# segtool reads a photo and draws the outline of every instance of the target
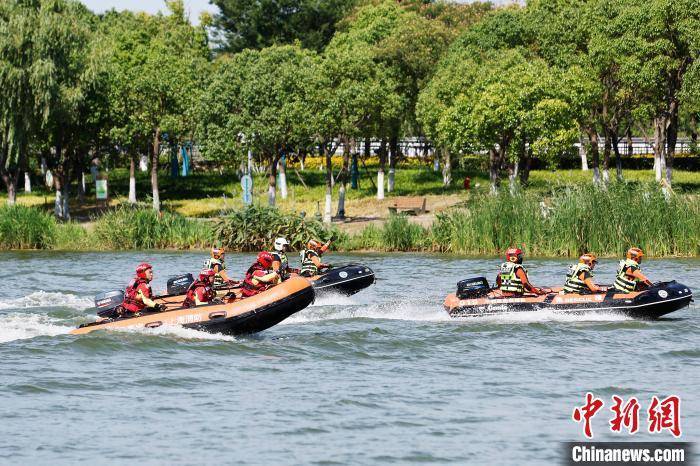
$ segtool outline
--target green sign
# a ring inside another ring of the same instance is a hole
[[[99,200],[107,200],[108,198],[108,191],[107,180],[105,179],[99,179],[97,180],[96,181],[96,199]]]

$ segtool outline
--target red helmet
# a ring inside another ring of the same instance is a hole
[[[272,264],[273,260],[273,258],[270,253],[266,252],[267,251],[263,251],[258,254],[257,258],[257,262],[261,265],[266,268],[270,268]]]
[[[136,269],[136,273],[137,277],[144,279],[146,279],[146,274],[147,270],[152,270],[153,267],[150,264],[146,263],[141,263]]]
[[[213,280],[213,278],[216,274],[216,272],[212,269],[204,269],[200,271],[199,278],[202,281],[208,281]]]
[[[507,249],[505,254],[505,258],[507,262],[512,262],[520,264],[523,260],[523,253],[521,249],[513,247]]]

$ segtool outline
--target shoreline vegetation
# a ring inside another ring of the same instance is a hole
[[[333,251],[396,252],[428,252],[467,255],[495,255],[513,245],[524,246],[530,257],[575,257],[584,252],[593,252],[602,257],[620,257],[630,245],[640,246],[650,257],[684,257],[700,255],[700,205],[694,195],[678,194],[665,195],[656,184],[616,182],[603,189],[590,185],[560,186],[546,193],[523,191],[513,193],[503,190],[498,194],[477,193],[466,196],[464,202],[436,214],[432,225],[425,227],[412,222],[404,215],[393,215],[381,226],[371,224],[351,235],[334,225],[323,224],[317,217],[255,205],[247,208],[223,211],[217,219],[191,219],[177,213],[124,206],[111,209],[88,224],[62,223],[39,208],[20,205],[0,207],[0,250],[37,249],[41,250],[86,251],[149,249],[206,249],[212,245],[222,245],[230,251],[258,251],[270,247],[276,236],[287,236],[294,250],[300,249],[308,238],[333,239]]]

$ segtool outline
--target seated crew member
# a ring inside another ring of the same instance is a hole
[[[597,262],[596,256],[589,253],[581,255],[578,263],[571,266],[567,275],[566,283],[563,288],[564,293],[573,293],[582,294],[590,292],[596,293],[606,291],[606,289],[596,285],[593,280],[593,270]]]
[[[289,267],[289,262],[286,253],[288,251],[289,243],[286,238],[280,237],[274,241],[274,251],[270,252],[273,259],[272,265],[272,269],[284,280],[289,277],[290,273],[300,273],[299,269]]]
[[[640,266],[644,255],[642,250],[636,247],[632,247],[627,252],[625,260],[621,260],[618,267],[616,279],[614,283],[615,289],[624,293],[628,293],[638,291],[646,286],[651,286],[652,282],[641,272]]]
[[[216,273],[213,284],[214,287],[222,287],[226,285],[232,285],[238,283],[229,278],[226,271],[225,260],[225,252],[224,248],[211,248],[211,258],[205,262],[205,268],[212,269]]]
[[[153,293],[150,284],[153,278],[152,266],[147,263],[142,263],[136,269],[136,277],[130,282],[125,291],[125,295],[122,307],[125,311],[127,315],[134,315],[138,316],[144,310],[148,308],[155,310],[163,310],[164,307],[153,300]]]
[[[217,273],[211,269],[205,269],[200,272],[198,279],[193,282],[187,290],[186,297],[183,303],[183,307],[190,307],[197,306],[211,302],[215,297],[215,293],[212,286]]]
[[[539,295],[548,293],[548,291],[533,286],[529,281],[526,269],[522,266],[523,258],[523,252],[518,248],[509,248],[506,252],[505,257],[506,261],[502,265],[496,280],[497,286],[504,296],[520,296],[527,292],[533,293]]]
[[[301,270],[300,275],[307,277],[317,275],[320,269],[325,269],[330,268],[330,264],[322,263],[320,257],[324,253],[327,251],[330,245],[330,240],[326,243],[322,245],[319,241],[313,239],[308,241],[307,248],[300,253],[301,259]]]
[[[244,279],[241,290],[243,297],[249,297],[257,294],[280,282],[280,277],[275,271],[271,270],[273,258],[268,252],[263,251],[258,254],[256,262],[249,268]]]

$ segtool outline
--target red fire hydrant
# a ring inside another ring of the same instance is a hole
[[[470,190],[470,177],[465,177],[463,184],[465,190]]]

